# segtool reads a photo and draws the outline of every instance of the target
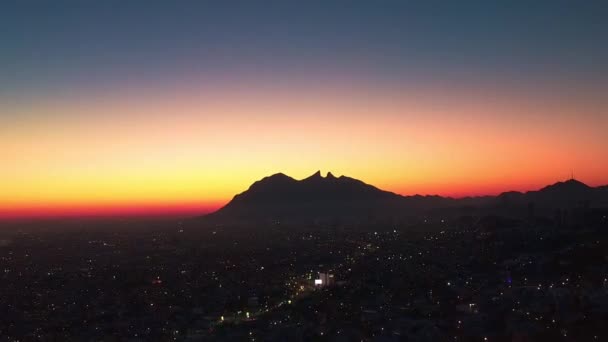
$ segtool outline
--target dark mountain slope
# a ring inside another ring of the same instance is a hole
[[[431,215],[456,215],[476,213],[481,214],[520,215],[526,213],[532,202],[535,209],[546,214],[557,208],[568,208],[584,206],[608,207],[608,186],[594,188],[574,179],[549,185],[537,191],[522,192],[506,192],[496,196],[470,197],[459,199],[437,196],[403,196],[376,188],[359,180],[344,176],[336,177],[329,172],[324,178],[319,171],[304,179],[296,180],[284,174],[280,173],[265,178],[252,184],[249,189],[237,195],[225,206],[216,212],[205,216],[203,220],[216,223],[238,222],[242,223],[295,222],[301,223],[308,222],[330,221],[366,223],[373,222],[403,220],[413,216]]]

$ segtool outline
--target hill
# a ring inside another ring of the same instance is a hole
[[[226,205],[217,211],[203,217],[205,221],[215,223],[247,223],[252,224],[284,222],[289,223],[330,222],[353,223],[392,222],[430,215],[462,215],[475,213],[485,215],[501,214],[518,215],[526,213],[532,205],[538,211],[546,214],[557,208],[568,208],[580,206],[608,206],[608,190],[607,186],[594,188],[574,179],[549,185],[536,191],[522,192],[505,192],[497,196],[470,197],[459,199],[437,196],[404,196],[380,189],[357,179],[344,176],[336,177],[330,172],[324,177],[318,172],[302,180],[297,180],[282,173],[278,173],[264,178],[254,183],[245,191],[237,195]]]

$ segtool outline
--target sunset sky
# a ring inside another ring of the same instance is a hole
[[[498,5],[493,2],[375,1],[238,2],[226,1],[9,1],[0,3],[0,217],[203,213],[221,206],[258,179],[281,171],[299,180],[319,170],[357,178],[381,188],[402,194],[436,194],[452,196],[495,194],[509,190],[532,190],[569,177],[572,170],[578,179],[592,186],[608,184],[608,6],[605,1],[513,1]]]

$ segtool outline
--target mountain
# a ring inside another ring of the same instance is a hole
[[[543,209],[568,208],[580,206],[590,206],[603,207],[608,206],[608,191],[606,191],[607,186],[597,187],[591,187],[575,179],[571,179],[563,182],[558,182],[544,187],[537,191],[519,192],[508,192],[500,194],[497,199],[500,205],[521,207],[526,206],[532,203],[537,207]]]
[[[506,192],[496,196],[471,197],[459,199],[437,196],[404,196],[380,189],[356,179],[344,176],[335,177],[330,171],[325,178],[318,172],[300,181],[281,173],[277,173],[254,183],[245,191],[235,196],[228,204],[217,211],[203,217],[209,222],[222,223],[238,222],[243,223],[298,222],[349,222],[358,223],[403,221],[413,216],[434,215],[504,214],[519,215],[526,213],[531,204],[540,212],[549,213],[556,208],[567,208],[585,205],[608,206],[608,186],[595,188],[573,179],[553,184],[536,191],[522,192]]]
[[[280,173],[264,178],[251,185],[247,191],[237,195],[225,206],[216,212],[206,216],[208,219],[223,220],[239,220],[272,221],[333,220],[337,219],[356,220],[382,215],[390,215],[400,203],[402,196],[376,188],[359,180],[344,176],[336,177],[330,172],[324,178],[318,170],[312,175],[302,180],[296,180],[284,174]]]
[[[550,193],[558,193],[556,194],[565,193],[563,194],[570,193],[583,193],[593,189],[593,188],[575,179],[571,179],[564,182],[558,182],[554,184],[545,187],[539,190],[539,192]]]

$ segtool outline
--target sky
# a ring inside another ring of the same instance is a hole
[[[40,217],[45,216],[191,214],[213,211],[257,180],[280,171],[299,179],[319,171],[354,177],[384,189],[403,194],[437,194],[457,197],[498,193],[510,190],[533,190],[569,177],[572,171],[578,179],[593,186],[608,184],[608,13],[606,1],[453,1],[262,1],[8,1],[0,5],[0,217]]]

